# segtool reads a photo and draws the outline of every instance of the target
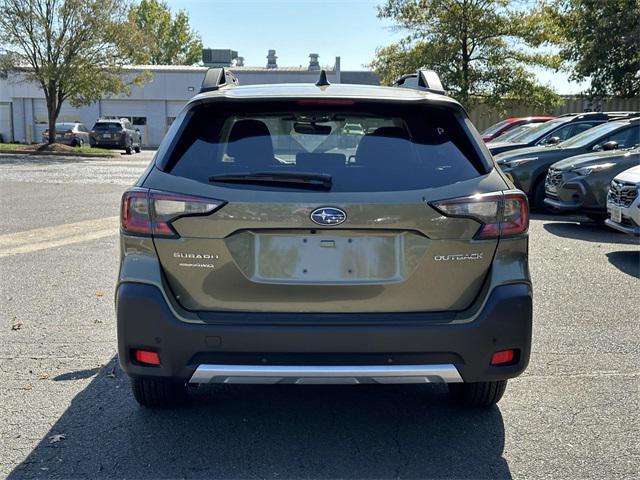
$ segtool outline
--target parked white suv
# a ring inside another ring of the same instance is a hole
[[[611,182],[607,198],[607,210],[609,218],[604,222],[610,227],[623,232],[640,237],[640,165],[637,165],[617,175]]]

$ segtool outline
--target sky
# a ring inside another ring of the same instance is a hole
[[[341,56],[341,70],[363,70],[374,57],[376,48],[390,44],[403,37],[403,33],[394,31],[392,23],[377,18],[376,6],[384,0],[167,0],[172,10],[185,10],[189,15],[192,28],[200,34],[206,48],[234,49],[244,58],[246,66],[266,66],[267,49],[276,49],[278,66],[293,66],[308,65],[308,53],[319,53],[321,65],[333,66],[336,56]],[[569,82],[566,74],[536,70],[535,74],[543,84],[549,85],[560,94],[579,93],[585,86]]]

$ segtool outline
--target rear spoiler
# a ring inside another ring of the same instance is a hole
[[[445,91],[438,75],[435,71],[431,70],[421,69],[414,73],[403,75],[392,84],[393,87],[404,88],[409,88],[427,91],[432,93],[444,95]]]
[[[236,76],[228,70],[224,68],[210,68],[206,73],[201,86],[200,93],[218,90],[223,87],[230,87],[239,85],[239,82]]]

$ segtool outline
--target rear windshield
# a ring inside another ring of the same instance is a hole
[[[374,106],[354,105],[350,107],[301,105],[289,103],[258,110],[239,105],[233,108],[207,104],[192,109],[185,117],[184,124],[163,169],[175,175],[207,183],[212,175],[268,172],[329,174],[332,178],[331,191],[387,191],[420,189],[445,185],[474,178],[486,172],[487,168],[480,158],[469,136],[451,110],[437,107]],[[288,187],[238,184],[224,184],[229,188],[273,190]]]
[[[99,122],[101,123],[96,123],[93,128],[93,130],[100,131],[111,131],[122,130],[122,126],[120,123],[116,122]]]

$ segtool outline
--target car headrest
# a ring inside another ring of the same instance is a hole
[[[345,167],[346,161],[346,157],[344,154],[332,153],[308,153],[298,153],[296,156],[296,164],[299,169],[308,171],[319,172],[325,169],[330,169],[334,168]]]
[[[229,143],[227,149],[227,154],[233,157],[236,164],[255,168],[261,166],[268,166],[274,163],[274,153],[273,146],[269,130],[264,122],[257,120],[240,120],[234,124],[229,136]]]
[[[396,127],[380,127],[370,134],[364,136],[358,145],[355,156],[356,164],[380,167],[388,166],[397,156],[406,156],[410,158],[412,154],[411,144],[408,132],[402,128]]]
[[[408,132],[404,129],[400,127],[380,127],[370,134],[370,135],[379,137],[396,138],[404,139],[409,140],[410,138]]]

